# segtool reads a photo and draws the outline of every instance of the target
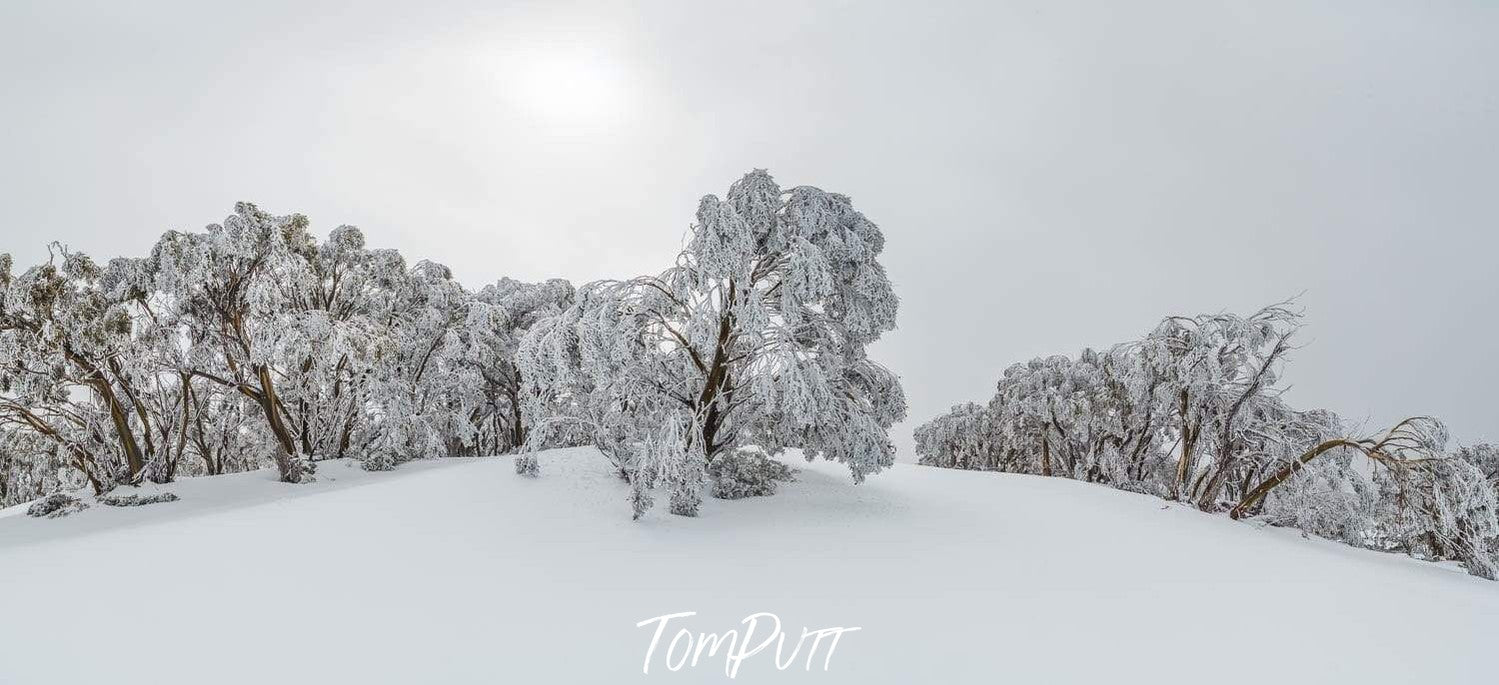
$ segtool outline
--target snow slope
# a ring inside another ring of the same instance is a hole
[[[515,477],[508,458],[419,462],[386,474],[368,474],[345,462],[324,463],[316,485],[276,484],[265,471],[167,485],[182,501],[128,509],[95,507],[66,519],[0,516],[0,683],[530,683],[727,682],[721,657],[669,673],[660,652],[642,675],[651,630],[635,624],[668,613],[696,611],[679,625],[695,632],[726,632],[754,612],[775,612],[796,639],[802,627],[861,627],[844,635],[825,673],[820,652],[810,670],[776,671],[772,649],[744,660],[736,681],[845,683],[990,682],[1432,683],[1495,682],[1493,651],[1499,632],[1499,586],[1450,568],[1299,537],[1293,532],[1228,521],[1146,497],[1060,479],[938,470],[905,464],[854,487],[836,464],[801,465],[800,480],[773,497],[733,502],[709,500],[697,520],[668,516],[662,508],[632,523],[623,487],[591,448],[542,454],[542,478]]]

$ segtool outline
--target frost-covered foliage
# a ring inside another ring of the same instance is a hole
[[[0,427],[0,508],[31,501],[52,492],[81,487],[85,484],[82,472],[73,467],[73,463],[55,441],[25,430]]]
[[[894,326],[897,301],[879,263],[884,237],[845,197],[805,186],[783,191],[762,171],[736,182],[725,199],[703,198],[687,249],[660,276],[590,284],[577,291],[565,280],[526,283],[507,278],[470,293],[440,263],[407,261],[395,251],[370,248],[359,229],[342,225],[320,240],[302,214],[276,215],[248,203],[201,231],[168,231],[146,257],[114,259],[104,266],[56,244],[47,262],[16,275],[8,257],[0,259],[0,430],[14,435],[0,463],[0,500],[21,501],[85,481],[99,496],[122,484],[234,472],[272,464],[285,482],[309,481],[320,458],[349,457],[380,471],[412,458],[499,453],[530,447],[594,443],[615,462],[644,508],[657,488],[669,491],[672,511],[691,516],[702,498],[708,464],[723,451],[750,443],[773,454],[791,448],[846,463],[857,480],[892,463],[888,428],[904,415],[904,400],[894,375],[866,358],[865,347]],[[516,469],[536,473],[534,457],[521,455]]]
[[[524,440],[515,357],[520,338],[530,327],[572,304],[572,286],[561,279],[533,285],[505,279],[477,293],[466,290],[444,265],[423,261],[412,266],[396,251],[370,248],[358,228],[342,225],[320,240],[302,215],[276,215],[242,202],[228,218],[199,232],[169,231],[144,258],[120,258],[103,265],[55,243],[46,262],[17,273],[8,256],[0,255],[0,500],[8,504],[87,484],[99,496],[122,484],[170,481],[180,475],[215,475],[274,465],[287,483],[308,481],[319,458],[350,457],[381,470],[412,458],[510,452]]]
[[[1466,446],[1458,448],[1456,456],[1474,465],[1490,483],[1499,486],[1499,449],[1492,445],[1483,443],[1470,446]]]
[[[1380,539],[1386,547],[1432,559],[1448,559],[1462,562],[1470,573],[1492,580],[1499,577],[1499,509],[1494,486],[1475,464],[1461,457],[1424,459],[1404,469],[1390,469],[1381,473],[1381,483],[1388,495],[1388,503],[1380,520]]]
[[[86,255],[53,244],[47,262],[15,275],[9,255],[0,255],[0,424],[45,440],[89,481],[95,492],[104,492],[120,483],[137,482],[146,476],[147,463],[156,453],[144,406],[137,399],[150,382],[150,349],[133,330],[142,310],[130,291],[109,287],[125,264],[118,260],[103,268]]]
[[[369,310],[368,320],[359,322],[372,333],[373,349],[353,385],[361,390],[368,412],[354,412],[364,423],[345,432],[354,434],[367,470],[387,470],[404,461],[428,455],[459,455],[475,442],[475,431],[470,418],[478,410],[479,386],[478,376],[465,361],[473,344],[466,328],[473,302],[446,267],[423,260],[408,271],[403,264],[394,264],[381,275],[382,286]],[[342,457],[351,447],[348,438],[342,438],[335,454]]]
[[[143,506],[152,504],[179,501],[178,495],[168,492],[149,494],[104,495],[97,498],[100,503],[108,506],[123,507]]]
[[[1447,453],[1445,428],[1431,418],[1405,420],[1379,437],[1353,438],[1337,415],[1323,410],[1299,411],[1282,402],[1280,380],[1301,316],[1282,303],[1245,317],[1225,313],[1165,319],[1145,336],[1101,352],[1086,349],[1075,358],[1054,355],[1007,368],[987,406],[965,403],[915,429],[916,447],[924,465],[1062,476],[1190,502],[1207,512],[1228,509],[1235,518],[1256,514],[1269,522],[1355,545],[1460,561],[1475,575],[1494,577],[1499,530],[1494,501],[1499,458],[1486,444]]]
[[[1366,544],[1369,530],[1375,525],[1379,514],[1380,496],[1378,486],[1368,475],[1352,449],[1332,450],[1321,458],[1302,465],[1294,476],[1269,492],[1264,501],[1261,516],[1274,525],[1293,527],[1311,534],[1355,545]],[[1283,466],[1301,455],[1292,453],[1301,447],[1323,443],[1346,434],[1329,413],[1321,412],[1334,422],[1318,434],[1306,436],[1302,439],[1274,444],[1281,452],[1273,463]]]
[[[475,353],[469,356],[470,365],[481,380],[482,408],[480,413],[478,443],[481,449],[493,453],[509,452],[525,444],[530,429],[522,411],[523,374],[517,363],[517,353],[523,336],[537,324],[557,316],[573,304],[575,290],[571,283],[560,278],[538,283],[528,283],[502,277],[498,282],[486,286],[475,295],[476,305],[469,327],[473,334]],[[575,436],[569,436],[559,425],[546,443],[556,446],[573,446],[584,443]],[[544,420],[555,412],[547,408],[532,414]],[[545,407],[551,398],[538,398]]]
[[[712,482],[711,495],[716,498],[729,500],[774,495],[779,483],[794,481],[795,470],[758,452],[747,450],[732,450],[719,454],[708,467],[708,475]]]
[[[325,294],[310,292],[316,279],[312,263],[319,256],[316,241],[308,231],[308,220],[302,215],[275,216],[242,202],[226,220],[199,233],[167,232],[156,245],[150,259],[156,287],[169,307],[164,313],[189,342],[181,357],[189,376],[206,379],[238,392],[256,404],[265,423],[264,439],[252,448],[271,456],[283,481],[295,483],[309,479],[313,468],[305,440],[297,440],[296,427],[283,391],[288,391],[293,402],[306,402],[311,376],[328,372],[323,363],[332,349],[348,344],[331,311],[315,311],[310,304]],[[300,391],[289,386],[305,385]]]
[[[949,468],[984,470],[1009,470],[1010,463],[1006,457],[1014,457],[1013,451],[1009,454],[1001,454],[997,447],[999,437],[995,435],[991,414],[982,406],[971,402],[955,406],[948,412],[917,428],[914,435],[916,451],[921,464]]]
[[[1246,480],[1270,458],[1278,441],[1273,433],[1302,434],[1315,431],[1321,415],[1296,412],[1280,402],[1275,384],[1299,316],[1281,304],[1245,317],[1227,314],[1167,318],[1145,337],[1103,351],[1085,350],[1077,357],[1051,356],[1013,365],[1005,371],[988,406],[964,404],[917,429],[917,448],[925,464],[1058,475],[1145,491],[1163,490],[1175,498],[1192,500],[1206,510],[1233,500]]]
[[[905,415],[905,400],[896,375],[867,358],[866,347],[894,327],[898,301],[878,257],[884,246],[883,234],[843,196],[807,186],[783,189],[764,171],[754,171],[733,184],[725,197],[703,197],[688,239],[674,266],[658,275],[586,284],[567,311],[534,327],[523,341],[517,359],[525,381],[524,411],[551,416],[551,424],[581,428],[632,480],[636,515],[651,505],[650,490],[661,485],[671,490],[673,513],[694,514],[708,464],[725,451],[752,444],[771,454],[798,447],[809,460],[820,456],[846,464],[856,482],[892,464],[894,451],[886,431]]]
[[[28,516],[40,518],[58,518],[70,515],[88,508],[86,503],[74,496],[64,493],[54,493],[35,502],[28,507],[27,512]]]

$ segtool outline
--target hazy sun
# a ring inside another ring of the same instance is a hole
[[[544,50],[509,54],[502,61],[497,75],[506,100],[519,110],[537,119],[544,125],[567,127],[589,127],[606,125],[616,120],[622,113],[628,94],[626,75],[620,64],[604,55],[579,52],[549,54]]]

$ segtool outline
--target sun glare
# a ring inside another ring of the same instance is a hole
[[[504,97],[511,105],[547,126],[569,128],[591,128],[605,126],[617,120],[623,113],[627,92],[625,73],[619,63],[604,56],[584,53],[562,54],[529,53],[509,55],[503,62],[498,76]]]

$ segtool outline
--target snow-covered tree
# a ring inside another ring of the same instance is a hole
[[[1494,488],[1476,465],[1464,459],[1454,457],[1434,460],[1415,469],[1408,479],[1404,500],[1409,506],[1402,517],[1406,523],[1407,549],[1419,549],[1432,559],[1460,561],[1471,574],[1492,580],[1499,579],[1499,500]]]
[[[1379,495],[1377,484],[1369,477],[1367,465],[1358,459],[1356,449],[1336,449],[1325,453],[1322,457],[1296,467],[1292,476],[1266,495],[1260,515],[1270,524],[1291,527],[1319,536],[1357,545],[1368,545],[1370,532],[1378,515]],[[1241,497],[1268,475],[1283,469],[1300,458],[1307,447],[1344,437],[1349,433],[1340,418],[1328,411],[1299,412],[1279,403],[1278,409],[1246,417],[1259,437],[1246,456],[1249,467],[1235,490]]]
[[[523,410],[522,392],[526,379],[517,361],[520,344],[526,333],[539,323],[557,316],[573,304],[575,288],[563,278],[533,284],[503,277],[473,295],[478,304],[468,324],[475,347],[468,360],[482,382],[483,406],[475,419],[483,449],[496,454],[518,449],[526,442],[529,429]],[[541,421],[553,414],[547,397],[556,394],[535,385]]]
[[[656,276],[588,284],[573,306],[550,326],[539,326],[526,337],[522,371],[541,388],[570,388],[565,393],[608,452],[619,451],[630,472],[673,482],[675,513],[694,514],[697,507],[687,491],[701,489],[705,465],[723,450],[753,444],[772,454],[791,448],[801,448],[808,460],[821,456],[847,464],[856,482],[890,464],[895,453],[886,430],[905,415],[905,400],[895,375],[867,358],[866,346],[894,327],[898,301],[878,259],[885,243],[879,228],[855,209],[847,197],[806,186],[782,190],[765,171],[753,171],[732,185],[726,197],[703,197],[686,245],[673,267]]]
[[[238,203],[233,215],[199,233],[169,232],[156,244],[152,255],[156,284],[172,305],[170,316],[182,327],[189,346],[186,356],[192,374],[239,392],[259,406],[271,442],[266,447],[284,482],[304,482],[314,469],[297,436],[290,411],[279,392],[280,380],[300,374],[301,355],[293,354],[296,345],[328,340],[337,334],[328,318],[298,308],[309,296],[303,290],[314,280],[309,267],[318,249],[303,215],[274,216],[248,203]]]
[[[6,507],[32,500],[57,490],[78,485],[70,482],[69,476],[75,476],[74,480],[83,481],[84,473],[76,469],[70,458],[57,442],[31,430],[0,426],[0,507]]]
[[[1242,416],[1258,402],[1274,396],[1279,364],[1290,349],[1289,340],[1299,326],[1299,315],[1284,303],[1270,306],[1247,317],[1226,313],[1164,319],[1139,345],[1139,353],[1148,363],[1148,376],[1158,382],[1159,413],[1168,419],[1178,446],[1176,474],[1169,488],[1175,499],[1195,499],[1202,508],[1214,507],[1224,485],[1240,465],[1235,442],[1242,434]]]
[[[367,249],[363,234],[353,226],[339,226],[322,242],[303,230],[293,252],[272,271],[279,290],[269,305],[274,308],[275,330],[264,331],[263,343],[269,347],[269,364],[277,383],[275,390],[285,415],[284,420],[299,453],[306,458],[362,456],[374,438],[369,416],[379,356],[386,353],[393,323],[377,308],[391,299],[390,293],[405,283],[405,261],[396,251]],[[358,446],[360,455],[350,454]]]
[[[1033,466],[1028,471],[1048,476],[1056,474],[1068,477],[1084,477],[1095,446],[1089,438],[1093,430],[1090,409],[1098,398],[1094,396],[1100,385],[1091,365],[1060,356],[1052,356],[1014,365],[1006,370],[988,407],[994,429],[1002,442],[1004,451],[1022,453]]]
[[[386,469],[408,459],[475,452],[487,424],[485,361],[500,365],[509,359],[481,358],[492,347],[490,339],[504,332],[504,318],[463,288],[443,265],[422,261],[411,267],[393,250],[369,249],[359,229],[341,225],[322,243],[308,232],[305,216],[272,216],[250,204],[239,204],[234,215],[201,233],[168,233],[153,253],[156,283],[188,342],[186,373],[243,394],[261,409],[271,454],[285,481],[299,482],[319,457],[355,457],[372,469]],[[212,440],[197,445],[201,455],[213,452]]]
[[[1143,366],[1130,346],[1119,346],[1106,352],[1085,350],[1075,359],[1059,356],[1036,359],[1007,368],[985,412],[989,433],[985,438],[986,449],[1009,470],[1072,477],[1094,482],[1123,483],[1142,481],[1159,440],[1156,401],[1158,383],[1137,377]]]
[[[1075,358],[1054,355],[1007,368],[987,406],[961,405],[917,429],[916,442],[923,464],[957,468],[1010,470],[1068,477],[1186,501],[1208,511],[1229,507],[1234,518],[1252,515],[1351,544],[1461,562],[1474,574],[1490,578],[1499,572],[1499,522],[1495,518],[1495,478],[1499,462],[1491,447],[1477,446],[1445,454],[1446,430],[1432,418],[1409,419],[1376,437],[1354,438],[1336,415],[1323,410],[1299,411],[1283,402],[1278,383],[1301,315],[1280,303],[1245,317],[1227,313],[1167,318],[1145,336],[1101,352],[1085,350]]]
[[[999,442],[993,436],[992,417],[984,406],[969,402],[955,406],[947,413],[939,416],[917,428],[914,433],[915,447],[921,464],[949,468],[991,470],[1000,469],[1003,461],[998,453]]]
[[[1464,446],[1459,448],[1456,453],[1457,457],[1467,461],[1477,467],[1487,480],[1496,487],[1499,487],[1499,447],[1486,443],[1481,443],[1470,446]]]
[[[188,449],[193,456],[180,466],[187,473],[210,476],[251,470],[260,466],[253,446],[259,443],[253,438],[262,432],[263,421],[258,405],[238,392],[211,382],[190,381],[187,387],[191,416],[188,434]]]
[[[114,295],[101,286],[107,271],[85,255],[53,244],[49,261],[15,276],[9,255],[0,255],[0,423],[44,437],[64,453],[98,493],[122,483],[137,482],[145,476],[147,464],[154,451],[144,400],[143,350],[136,338],[134,302]]]
[[[443,265],[423,260],[410,269],[392,253],[378,277],[381,290],[359,327],[368,331],[372,349],[357,382],[366,423],[354,440],[367,469],[384,470],[415,457],[467,454],[477,439],[472,420],[479,403],[479,379],[467,361],[474,348],[465,328],[472,311],[471,296]]]

